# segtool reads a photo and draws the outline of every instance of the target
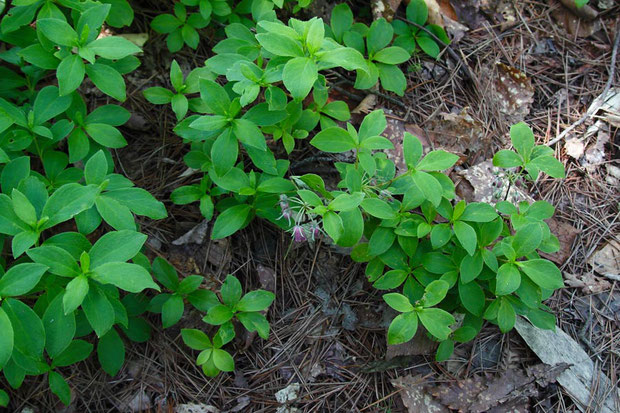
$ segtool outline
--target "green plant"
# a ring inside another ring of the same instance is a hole
[[[211,3],[207,1],[200,2],[199,13],[192,13],[188,14],[186,5],[195,5],[196,1],[187,0],[174,3],[174,14],[160,14],[152,20],[151,26],[155,31],[163,34],[167,34],[166,39],[167,48],[172,52],[177,52],[186,44],[193,49],[197,48],[200,38],[197,30],[201,29],[207,26],[209,22],[211,11],[216,12]],[[223,4],[227,6],[226,1],[213,2],[217,5]]]
[[[430,24],[426,25],[428,18],[428,10],[426,4],[423,0],[411,0],[406,9],[406,14],[407,20],[416,24],[417,26],[411,25],[404,21],[400,20],[394,20],[392,24],[397,37],[394,41],[394,45],[401,47],[410,53],[414,53],[418,47],[425,53],[432,57],[437,58],[440,52],[440,47],[435,40],[428,32],[433,34],[446,45],[451,43],[443,28],[434,24]],[[418,26],[424,27],[427,31],[423,30]]]
[[[243,295],[241,284],[236,277],[228,275],[220,290],[221,302],[214,293],[210,291],[210,301],[206,316],[202,319],[208,324],[219,327],[213,339],[209,340],[208,336],[199,330],[191,329],[182,329],[182,336],[184,341],[190,348],[201,351],[197,359],[196,363],[201,366],[207,376],[214,377],[221,371],[234,371],[234,361],[230,354],[220,348],[236,337],[232,319],[238,320],[249,332],[256,332],[262,339],[267,339],[269,334],[269,323],[261,312],[267,309],[272,303],[275,297],[273,293],[262,290],[251,291]]]
[[[521,122],[512,126],[510,131],[511,141],[513,146],[516,151],[506,150],[501,150],[496,153],[493,158],[493,165],[505,168],[520,168],[526,174],[529,179],[536,179],[541,171],[555,178],[564,178],[565,176],[563,164],[554,157],[553,150],[545,145],[535,145],[535,140],[533,132],[525,123]]]
[[[444,173],[459,157],[439,149],[425,154],[419,139],[406,133],[402,143],[406,169],[400,172],[383,151],[395,146],[382,135],[387,123],[381,110],[366,115],[358,129],[348,122],[351,117],[347,103],[332,99],[330,74],[356,71],[355,88],[369,89],[379,80],[384,89],[402,94],[406,85],[399,66],[417,46],[435,58],[440,49],[425,32],[395,22],[396,41],[390,25],[382,19],[371,24],[355,23],[348,5],[335,6],[329,27],[320,19],[278,21],[275,7],[297,10],[310,2],[187,0],[174,4],[174,13],[155,17],[152,28],[166,34],[170,50],[198,46],[200,29],[213,20],[225,26],[211,58],[185,76],[175,60],[170,67],[171,90],[159,86],[144,90],[144,97],[153,104],[171,104],[178,122],[174,130],[190,147],[183,161],[197,173],[170,194],[174,204],[197,204],[202,215],[213,222],[211,238],[231,237],[258,216],[290,232],[295,243],[328,237],[339,246],[352,247],[351,259],[364,264],[367,281],[384,293],[383,300],[397,312],[387,334],[390,345],[409,340],[422,325],[431,338],[440,342],[436,359],[448,359],[456,343],[474,339],[486,319],[505,332],[511,329],[518,313],[540,328],[554,328],[555,318],[542,302],[563,285],[559,269],[537,253],[558,251],[559,243],[545,222],[555,209],[545,201],[495,204],[457,202],[452,180]],[[238,278],[228,276],[217,293],[204,287],[201,275],[183,277],[166,261],[157,257],[152,264],[142,251],[146,240],[135,217],[165,218],[165,205],[115,171],[111,150],[128,145],[120,128],[131,114],[119,105],[106,104],[89,111],[80,88],[86,75],[100,91],[121,102],[127,96],[122,76],[139,67],[139,48],[122,37],[100,35],[103,22],[115,28],[129,24],[134,16],[125,0],[79,1],[16,1],[0,23],[0,38],[7,46],[0,71],[0,241],[8,253],[0,267],[0,369],[10,387],[19,388],[27,375],[46,375],[51,390],[66,404],[71,400],[70,388],[58,369],[85,360],[95,349],[103,371],[115,376],[126,358],[124,339],[145,343],[152,333],[144,314],[160,313],[164,329],[177,325],[188,305],[203,313],[209,335],[196,329],[182,329],[182,338],[189,347],[200,351],[197,361],[207,376],[234,370],[234,359],[224,347],[233,340],[237,323],[266,340],[270,329],[265,313],[276,297],[261,289],[244,294]],[[523,123],[510,128],[514,151],[498,151],[493,163],[511,169],[510,176],[536,180],[541,171],[553,177],[564,177],[563,167],[547,146],[535,146],[533,132]],[[304,150],[337,154],[338,184],[329,186],[318,174],[293,175],[288,155],[304,144]],[[426,24],[427,12],[423,1],[412,0],[407,10],[408,19],[420,25]],[[428,24],[427,29],[447,44],[444,32]],[[8,404],[8,394],[0,389],[0,406]],[[197,12],[188,14],[187,7],[197,7]],[[55,76],[58,86],[48,84]]]

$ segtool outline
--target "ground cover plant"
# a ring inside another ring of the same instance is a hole
[[[424,28],[378,19],[368,25],[357,21],[346,3],[335,7],[328,23],[319,18],[278,20],[278,12],[287,4],[294,13],[309,2],[233,1],[176,1],[170,14],[160,14],[150,24],[155,31],[165,34],[169,51],[198,47],[200,29],[217,25],[222,28],[212,56],[185,76],[176,60],[170,63],[171,90],[156,86],[142,91],[152,105],[170,105],[178,121],[173,131],[189,146],[184,163],[203,174],[198,183],[175,188],[170,199],[177,205],[195,204],[204,218],[212,221],[211,239],[229,238],[259,217],[290,233],[292,242],[313,242],[320,239],[351,249],[351,259],[364,264],[367,281],[383,294],[385,302],[399,313],[387,329],[388,344],[407,343],[422,326],[439,345],[435,360],[447,360],[456,343],[474,340],[486,319],[508,333],[519,314],[541,329],[555,329],[555,316],[543,302],[564,285],[559,268],[539,254],[556,252],[561,245],[545,221],[554,215],[554,207],[546,201],[492,204],[457,200],[453,181],[445,172],[454,166],[459,156],[439,149],[425,153],[420,139],[407,132],[401,138],[406,169],[399,171],[385,153],[395,145],[382,135],[388,123],[382,109],[367,114],[356,129],[346,102],[329,99],[331,73],[354,73],[353,88],[404,94],[407,83],[400,66],[420,52],[436,59],[449,39],[441,27],[429,24],[425,2],[412,0],[406,10],[407,19]],[[113,377],[124,366],[125,340],[148,342],[152,330],[145,318],[150,313],[160,314],[163,329],[176,325],[190,306],[203,313],[204,326],[181,329],[182,342],[198,352],[196,362],[208,377],[234,370],[234,360],[228,349],[238,324],[266,340],[271,329],[264,312],[276,297],[264,289],[243,293],[240,281],[230,274],[216,290],[204,288],[201,274],[180,279],[173,266],[158,256],[150,262],[137,216],[155,220],[167,217],[165,205],[115,170],[112,150],[130,145],[119,129],[131,116],[120,104],[105,104],[90,111],[79,88],[87,82],[121,104],[127,97],[124,77],[140,66],[140,48],[122,36],[102,34],[102,26],[119,27],[131,24],[131,7],[124,1],[12,1],[0,24],[0,40],[8,46],[2,54],[0,97],[0,232],[5,253],[0,271],[0,368],[8,385],[19,389],[26,376],[46,375],[51,391],[69,405],[72,391],[59,369],[83,361],[94,351],[103,370]],[[496,166],[511,169],[511,177],[535,180],[543,173],[554,178],[564,178],[564,169],[549,147],[535,144],[534,133],[525,123],[513,124],[509,133],[514,150],[500,150],[492,160]],[[290,153],[306,147],[337,156],[338,182],[333,187],[318,173],[295,175],[290,168]],[[0,389],[0,406],[9,404],[8,393]]]

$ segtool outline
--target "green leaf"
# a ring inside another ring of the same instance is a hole
[[[497,318],[497,322],[502,333],[506,333],[510,331],[514,326],[516,319],[516,315],[515,311],[513,307],[507,299],[502,299],[498,309]]]
[[[94,205],[95,197],[99,192],[99,188],[95,186],[85,186],[75,183],[70,183],[64,185],[55,191],[50,197],[44,207],[41,216],[50,218],[40,229],[42,230],[50,228],[62,222],[69,220],[79,213],[88,209]]]
[[[327,205],[329,209],[335,211],[348,211],[358,207],[362,201],[365,195],[360,192],[356,192],[352,194],[347,194],[345,193],[339,195]]]
[[[238,152],[238,144],[237,139],[233,136],[232,129],[229,128],[223,131],[216,139],[211,149],[211,157],[213,161],[214,168],[218,176],[223,176],[232,169],[237,160]]]
[[[555,330],[556,324],[556,318],[553,314],[537,309],[532,309],[528,312],[527,316],[530,322],[537,327],[542,329],[551,330]]]
[[[53,367],[65,367],[79,362],[85,359],[89,356],[93,349],[93,345],[85,341],[81,340],[73,340],[69,345],[61,354],[54,358],[53,363]]]
[[[45,342],[45,331],[41,320],[31,307],[19,301],[12,298],[8,298],[3,301],[2,308],[10,320],[14,336],[14,347],[19,351],[25,355],[38,360],[42,355]]]
[[[2,331],[2,334],[0,334],[0,369],[2,369],[10,359],[13,351],[14,341],[14,334],[10,319],[2,308],[0,306],[0,331]]]
[[[435,280],[428,284],[425,289],[424,300],[424,307],[430,307],[435,305],[442,301],[446,296],[450,286],[446,281],[440,280]]]
[[[499,267],[497,274],[496,285],[496,290],[495,288],[496,295],[506,295],[510,294],[518,289],[521,283],[521,276],[519,271],[517,267],[513,264],[509,263],[505,263]]]
[[[213,347],[212,346],[211,342],[206,334],[199,330],[195,329],[182,329],[181,331],[183,342],[189,347],[195,350],[202,350]]]
[[[450,313],[438,308],[425,308],[417,313],[420,320],[426,329],[434,336],[440,340],[446,340],[451,333],[450,325],[455,324],[455,319]]]
[[[457,238],[463,247],[467,251],[469,255],[474,255],[477,249],[477,236],[475,230],[468,224],[464,222],[460,221],[455,221],[453,225],[454,231]]]
[[[200,275],[191,275],[184,278],[179,285],[177,293],[182,294],[188,294],[198,289],[200,285],[205,279]]]
[[[381,277],[376,281],[374,282],[373,287],[380,290],[387,290],[399,287],[405,280],[408,276],[408,272],[403,270],[390,270]]]
[[[524,226],[517,231],[512,240],[512,246],[515,251],[517,257],[522,257],[536,250],[542,242],[543,235],[541,227],[538,223],[532,223]]]
[[[66,406],[70,405],[71,401],[71,390],[69,386],[61,375],[55,371],[50,371],[48,374],[48,383],[51,391],[59,398],[62,403]]]
[[[107,59],[116,60],[141,52],[141,49],[125,38],[117,36],[110,36],[97,39],[87,45],[95,54]]]
[[[179,281],[177,273],[175,269],[169,262],[164,259],[160,257],[156,257],[153,261],[152,270],[153,268],[153,273],[157,280],[162,284],[169,290],[176,291],[179,285]]]
[[[126,230],[110,232],[102,236],[93,246],[90,251],[91,268],[95,269],[101,265],[112,262],[125,262],[134,257],[139,252],[147,238],[146,235],[134,231]]]
[[[539,156],[530,161],[527,166],[532,165],[554,178],[565,178],[565,174],[564,165],[558,160],[552,156]]]
[[[46,265],[34,263],[23,263],[12,266],[0,279],[0,297],[8,297],[25,295],[33,289],[38,283],[41,278],[48,268]]]
[[[431,243],[433,248],[436,249],[443,247],[445,244],[449,242],[452,236],[452,231],[447,223],[439,224],[433,226],[431,232]]]
[[[94,268],[91,274],[91,278],[103,284],[112,284],[121,289],[130,292],[137,293],[142,291],[147,288],[151,288],[160,291],[159,286],[153,282],[152,278],[148,271],[140,265],[122,262],[109,262],[101,264]]]
[[[40,90],[36,96],[33,108],[35,116],[35,123],[39,125],[59,115],[67,110],[71,103],[71,97],[66,96],[60,97],[58,88],[51,86],[47,86]]]
[[[121,338],[118,334],[115,329],[111,329],[106,334],[99,338],[97,349],[97,354],[99,362],[104,371],[111,376],[115,376],[119,372],[123,365],[125,360],[125,347]]]
[[[468,283],[478,277],[483,267],[483,262],[482,255],[479,251],[473,255],[468,255],[463,258],[460,264],[460,278],[463,283]]]
[[[45,329],[46,339],[45,347],[48,354],[52,359],[64,351],[72,341],[75,335],[76,327],[75,315],[73,313],[65,314],[63,306],[63,295],[59,293],[49,305],[44,314],[42,320]]]
[[[235,119],[233,122],[233,133],[238,140],[245,144],[256,148],[262,150],[267,150],[267,148],[264,136],[258,127],[252,122],[245,119]]]
[[[232,309],[239,301],[242,295],[242,288],[240,283],[238,279],[234,276],[228,275],[226,279],[222,285],[220,292],[222,297],[222,302]]]
[[[380,50],[374,55],[373,60],[384,63],[389,64],[397,65],[406,62],[411,56],[407,51],[400,47],[396,46],[392,46]]]
[[[157,104],[166,104],[170,103],[174,94],[173,92],[169,90],[162,87],[152,87],[143,91],[144,96],[150,103]]]
[[[177,120],[182,120],[187,113],[189,105],[188,99],[184,95],[179,93],[173,96],[171,100],[171,105],[172,109],[176,116]]]
[[[161,313],[162,319],[162,324],[163,328],[168,328],[174,325],[182,318],[184,311],[184,306],[183,297],[176,295],[172,295],[163,304]]]
[[[440,362],[448,360],[452,354],[454,350],[454,341],[449,339],[441,342],[437,348],[436,357],[436,361]]]
[[[413,338],[417,330],[418,324],[418,315],[414,312],[408,312],[396,316],[388,328],[388,345],[394,345],[407,342]]]
[[[511,139],[513,146],[517,151],[526,161],[530,159],[530,155],[534,147],[535,141],[534,135],[532,131],[526,123],[522,122],[518,123],[510,127],[510,133]]]
[[[561,272],[552,262],[544,259],[534,259],[532,260],[515,262],[525,274],[535,283],[544,289],[553,290],[564,287],[564,285]]]
[[[283,69],[282,78],[285,86],[289,91],[294,99],[299,100],[304,98],[308,95],[318,76],[318,70],[316,65],[313,60],[307,57],[295,57],[287,62]]]
[[[468,203],[465,209],[459,220],[463,221],[478,222],[489,222],[495,220],[498,216],[496,211],[494,207],[489,204],[480,202]]]
[[[394,242],[396,235],[393,228],[381,227],[377,227],[373,233],[369,241],[369,249],[368,253],[371,255],[380,255],[387,251],[391,247]]]
[[[7,407],[10,400],[9,396],[4,390],[0,390],[0,407]],[[0,367],[1,369],[1,364]]]
[[[261,290],[255,290],[257,291],[252,291],[244,295],[241,299],[236,305],[236,309],[239,311],[248,312],[260,311],[264,310],[269,307],[275,298],[275,296],[272,292]]]
[[[356,143],[352,136],[345,130],[339,127],[331,127],[321,131],[309,142],[318,149],[324,152],[335,153],[345,152],[353,149],[356,147]]]
[[[234,360],[230,354],[224,350],[220,349],[213,349],[213,361],[216,367],[222,371],[230,372],[234,371]]]
[[[406,9],[406,15],[407,19],[419,25],[423,25],[426,23],[428,16],[428,10],[424,0],[411,0]]]
[[[493,165],[504,168],[510,168],[514,167],[523,166],[523,161],[521,157],[516,153],[510,150],[499,150],[493,157]]]
[[[209,310],[207,314],[203,319],[206,323],[213,325],[220,325],[225,323],[229,321],[233,316],[232,311],[227,306],[219,304],[213,307]]]
[[[391,91],[399,95],[403,97],[405,89],[407,85],[407,81],[403,73],[398,66],[394,65],[389,65],[381,63],[376,63],[377,69],[378,67],[379,77],[381,81],[381,86],[386,90]]]
[[[395,212],[388,203],[382,200],[375,198],[366,198],[361,202],[361,206],[364,210],[364,211],[373,216],[382,219],[393,219],[397,216]]]
[[[412,176],[413,181],[417,187],[421,190],[427,200],[429,200],[433,205],[438,206],[442,200],[443,189],[440,183],[431,175],[425,172],[420,171],[416,171]]]
[[[170,14],[158,14],[151,22],[151,27],[156,31],[160,33],[170,33],[177,29],[182,23],[174,16]]]
[[[110,66],[98,63],[87,65],[85,66],[86,72],[91,80],[99,90],[117,100],[122,101],[126,100],[126,88],[125,83],[120,73]]]
[[[277,56],[298,57],[303,57],[304,55],[301,44],[297,41],[287,36],[274,33],[261,33],[256,35],[256,38],[262,47],[266,49],[269,52]]]
[[[158,201],[147,191],[141,188],[137,188],[125,188],[106,192],[106,196],[112,197],[120,203],[126,206],[135,214],[148,217],[152,219],[161,219],[166,217],[167,215],[166,209],[162,202]]]
[[[71,54],[63,59],[58,66],[57,71],[57,75],[60,93],[61,96],[66,96],[78,88],[81,84],[84,78],[85,72],[85,66],[82,60],[82,58],[77,55]]]
[[[439,171],[447,169],[453,166],[459,158],[458,156],[442,150],[434,150],[426,155],[416,166],[416,169],[420,170],[431,171]]]
[[[462,304],[465,309],[476,316],[481,316],[483,313],[486,301],[484,292],[478,283],[473,281],[467,283],[459,282],[458,287],[459,296]]]
[[[241,313],[237,313],[236,316],[246,329],[251,332],[256,331],[260,337],[266,340],[269,336],[270,327],[268,322],[262,314],[258,312],[243,312]]]
[[[108,173],[108,165],[106,157],[103,150],[99,150],[86,162],[84,170],[84,176],[87,184],[99,185],[103,182]]]
[[[212,80],[201,78],[199,81],[200,94],[202,99],[206,102],[208,102],[209,107],[216,115],[228,115],[228,111],[231,104],[229,97],[225,89],[220,85]]]
[[[107,223],[116,230],[129,230],[134,231],[136,230],[136,226],[133,215],[129,209],[111,197],[105,196],[98,196],[95,203],[98,212]]]
[[[97,336],[101,338],[104,335],[111,329],[115,321],[115,312],[112,305],[102,290],[98,287],[92,284],[82,302],[82,308],[90,325],[94,330]]]
[[[59,45],[66,46],[78,46],[78,35],[75,31],[69,24],[62,20],[53,18],[43,18],[37,20],[36,25],[37,29],[53,42]]]
[[[252,210],[252,206],[245,204],[240,204],[227,209],[216,218],[211,235],[212,239],[219,239],[227,237],[238,231],[240,229],[245,225]]]
[[[413,306],[407,297],[401,294],[397,293],[389,293],[383,295],[383,300],[391,307],[395,310],[404,313],[413,311],[414,307]]]
[[[403,141],[403,149],[404,159],[406,163],[408,168],[410,169],[417,165],[421,157],[423,152],[423,148],[421,143],[419,139],[408,132],[405,131]]]
[[[417,44],[425,53],[434,58],[437,58],[440,52],[439,46],[432,37],[422,34],[415,38]]]
[[[80,275],[69,282],[66,287],[66,290],[63,296],[63,305],[65,314],[73,313],[82,303],[89,290],[89,285],[88,280],[85,275]]]

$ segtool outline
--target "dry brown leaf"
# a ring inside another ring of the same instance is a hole
[[[551,13],[558,25],[566,30],[571,35],[575,35],[579,37],[586,37],[590,36],[602,28],[599,20],[588,20],[581,18],[575,14],[569,9],[565,7],[558,7]]]
[[[396,388],[401,390],[399,394],[405,407],[409,413],[449,413],[448,409],[435,400],[427,393],[423,384],[424,378],[420,375],[407,375],[409,376],[399,377],[391,380],[391,384]]]
[[[533,102],[534,90],[530,79],[523,73],[519,70],[515,68],[499,62],[495,64],[495,69],[491,91],[491,100],[497,107],[501,114],[503,114],[508,122],[512,124],[522,121],[527,114],[529,114],[530,106]]]
[[[591,258],[587,262],[591,265],[593,270],[600,274],[608,276],[616,276],[620,275],[620,242],[612,239],[602,248],[593,254]]]
[[[424,382],[423,376],[404,376],[391,381],[394,386],[403,390],[400,394],[405,405],[410,413],[429,412],[447,412],[446,408],[463,412],[473,413],[484,412],[524,412],[529,412],[530,398],[536,401],[539,394],[538,387],[545,387],[550,383],[555,382],[556,378],[568,368],[569,364],[560,364],[552,366],[541,364],[530,367],[526,370],[514,369],[492,377],[476,376],[464,380],[434,385]]]
[[[544,257],[551,260],[560,265],[563,265],[570,257],[572,253],[572,246],[576,237],[581,231],[572,226],[571,224],[552,217],[546,221],[552,234],[556,235],[560,243],[560,250],[554,254],[541,253]]]
[[[443,15],[440,6],[436,0],[424,0],[428,10],[428,19],[427,23],[437,25],[443,27]]]
[[[388,22],[392,21],[395,14],[402,0],[371,0],[371,7],[374,21],[382,17],[386,19]]]
[[[596,294],[611,289],[611,285],[608,281],[596,276],[592,272],[579,275],[565,272],[564,277],[566,284],[571,287],[581,288],[585,294]]]
[[[575,159],[579,159],[584,153],[585,149],[585,145],[583,141],[577,138],[571,138],[565,142],[564,147],[567,154],[568,155]]]
[[[464,107],[459,113],[440,113],[441,119],[434,119],[429,122],[429,133],[435,148],[440,148],[458,155],[461,157],[460,163],[464,162],[470,156],[485,155],[485,150],[490,147],[490,138],[487,134],[482,123],[471,116],[468,112],[468,107]]]

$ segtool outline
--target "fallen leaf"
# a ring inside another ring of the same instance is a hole
[[[492,75],[494,80],[491,85],[490,96],[492,102],[505,117],[507,122],[511,124],[517,123],[523,120],[530,111],[530,106],[533,102],[534,90],[530,79],[523,73],[519,70],[515,68],[499,62],[495,64],[495,69]]]
[[[439,118],[432,119],[428,124],[428,132],[432,140],[434,148],[439,148],[455,154],[459,155],[461,159],[457,164],[468,161],[470,156],[474,156],[485,155],[486,150],[490,147],[490,136],[486,133],[483,123],[469,115],[467,106],[457,113],[441,113]]]
[[[180,404],[174,407],[174,413],[221,413],[220,409],[216,407],[211,405],[191,403],[186,404]]]
[[[586,37],[590,36],[601,29],[601,24],[599,20],[588,20],[581,18],[568,8],[564,7],[558,7],[550,13],[560,27],[564,28],[570,35],[581,37]]]
[[[594,363],[580,345],[557,326],[555,331],[539,329],[520,317],[516,318],[515,328],[535,354],[540,358],[542,362],[553,367],[565,364],[570,366],[557,377],[557,381],[566,391],[569,396],[576,402],[576,406],[582,411],[595,411],[599,413],[611,413],[615,411],[614,400],[620,398],[620,393],[617,388],[599,369],[595,369]]]
[[[564,147],[567,154],[568,155],[575,159],[579,159],[584,153],[585,149],[585,145],[583,141],[577,138],[571,138],[565,142]]]
[[[396,12],[402,1],[403,0],[371,0],[371,8],[374,21],[382,17],[386,19],[389,23],[392,21]]]
[[[365,113],[370,113],[374,108],[377,102],[377,96],[374,94],[369,94],[364,97],[364,99],[350,112],[354,114]]]
[[[396,388],[401,390],[399,393],[403,403],[409,413],[449,413],[449,410],[434,399],[431,395],[427,393],[423,384],[425,379],[420,375],[407,375],[409,376],[398,377],[391,380],[391,384]]]
[[[609,275],[616,276],[620,275],[620,242],[612,239],[602,248],[594,253],[588,261],[593,270],[600,274],[607,276]]]
[[[584,294],[597,294],[611,289],[611,285],[608,281],[596,276],[591,272],[579,275],[565,272],[564,275],[564,279],[567,285],[571,287],[581,288]]]
[[[575,228],[570,223],[554,218],[546,220],[546,221],[552,234],[558,237],[560,244],[560,250],[554,254],[540,253],[544,257],[551,260],[560,265],[563,265],[570,257],[572,253],[572,246],[576,237],[581,231]]]
[[[192,228],[183,235],[172,242],[173,245],[179,246],[189,244],[199,244],[199,245],[203,243],[207,235],[209,221],[204,220]]]

